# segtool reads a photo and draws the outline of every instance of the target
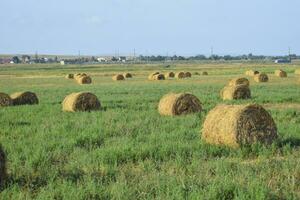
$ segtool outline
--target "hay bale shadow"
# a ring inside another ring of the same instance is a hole
[[[29,126],[32,124],[29,122],[21,121],[19,122],[9,122],[9,125],[12,126]]]
[[[300,147],[300,140],[299,138],[291,137],[292,138],[288,138],[281,141],[279,141],[279,145],[281,148],[288,145],[293,148],[295,148]]]

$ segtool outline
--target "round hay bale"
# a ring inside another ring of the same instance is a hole
[[[118,74],[114,76],[113,75],[112,80],[116,81],[120,81],[125,80],[125,78],[122,74]]]
[[[248,72],[247,70],[245,74],[249,76],[254,76],[260,73],[259,71],[253,70],[248,70]]]
[[[177,79],[181,79],[185,78],[185,73],[183,72],[177,72],[175,75],[175,76]]]
[[[275,76],[282,77],[282,78],[287,77],[287,73],[284,71],[280,69],[281,70],[275,70]]]
[[[4,107],[13,105],[13,102],[11,98],[8,94],[2,93],[0,91],[0,107]]]
[[[243,85],[249,86],[250,84],[249,80],[247,78],[239,77],[240,78],[235,78],[230,80],[228,84],[228,86],[232,86]]]
[[[153,76],[160,74],[159,72],[155,72],[151,73],[148,77],[148,80],[153,80]]]
[[[262,73],[258,74],[257,73],[254,77],[254,80],[257,82],[268,82],[269,79],[267,75],[268,74]]]
[[[193,75],[189,72],[185,72],[185,78],[191,78],[192,76]]]
[[[204,71],[203,73],[202,71],[202,75],[208,75],[208,72]]]
[[[78,74],[74,74],[74,79],[77,79],[83,76],[89,76],[85,73],[76,73]]]
[[[295,72],[295,74],[300,75],[300,69],[296,69]]]
[[[31,105],[38,104],[39,102],[37,95],[35,93],[27,91],[23,92],[18,92],[10,95],[10,97],[14,106],[19,105]]]
[[[168,72],[165,74],[165,78],[174,78],[175,77],[175,73],[173,72]]]
[[[2,147],[2,145],[0,145],[0,185],[2,186],[4,184],[7,177],[6,164],[6,156],[4,151]]]
[[[202,108],[200,100],[195,96],[191,94],[187,93],[181,93],[177,94],[171,93],[162,97],[160,101],[158,106],[158,110],[161,115],[172,116],[179,115],[183,115],[192,113],[201,112]]]
[[[153,80],[165,80],[165,76],[162,74],[157,74],[153,76],[152,79]]]
[[[218,145],[223,145],[236,148],[245,145],[250,145],[254,143],[259,142],[266,144],[271,144],[277,137],[277,128],[275,122],[271,116],[262,106],[254,104],[247,105],[219,105],[209,112],[204,122],[202,132],[202,138],[206,143]]]
[[[132,78],[132,74],[130,73],[125,73],[122,75],[126,78]]]
[[[194,75],[200,75],[200,73],[199,72],[195,72]]]
[[[74,74],[68,74],[64,77],[67,79],[74,79]]]
[[[86,111],[90,111],[99,110],[101,107],[100,101],[98,99],[94,94],[87,92],[80,92],[78,93],[73,93],[65,97],[64,101],[62,103],[62,110],[68,112]]]
[[[75,79],[78,84],[91,84],[92,82],[92,80],[90,76],[84,75],[80,75],[82,76],[79,76]]]
[[[222,99],[225,100],[232,100],[243,99],[247,99],[251,98],[251,93],[250,88],[246,85],[237,85],[235,86],[226,86],[221,90],[220,94]]]

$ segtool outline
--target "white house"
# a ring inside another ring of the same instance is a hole
[[[96,61],[101,62],[106,62],[107,61],[106,58],[100,57],[96,59],[98,60]]]

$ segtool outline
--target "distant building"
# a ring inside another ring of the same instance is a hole
[[[286,63],[290,63],[292,62],[288,59],[276,59],[275,62],[277,64]]]
[[[120,56],[119,59],[120,62],[126,62],[127,58],[124,56]]]
[[[101,62],[107,62],[107,59],[102,57],[96,59],[98,60],[96,61]]]
[[[65,61],[63,60],[61,61],[60,62],[61,65],[65,65]]]
[[[4,59],[0,59],[0,64],[7,64],[12,62],[12,60],[10,59],[2,58]]]
[[[22,58],[22,63],[30,63],[30,56],[26,55],[22,55],[21,60]]]

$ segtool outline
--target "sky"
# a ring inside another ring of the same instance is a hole
[[[175,55],[173,54],[186,56],[200,54],[209,55],[213,46],[213,53],[221,55],[236,55],[252,53],[256,55],[286,55],[290,46],[292,53],[300,54],[300,0],[25,0],[0,0],[0,54],[33,54],[37,52],[41,54],[58,54],[75,55],[79,54],[84,55],[132,55],[135,49],[136,55]]]

